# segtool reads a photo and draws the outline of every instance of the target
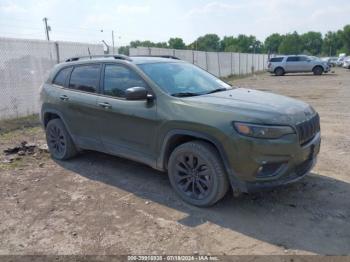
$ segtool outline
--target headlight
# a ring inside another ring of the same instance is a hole
[[[276,139],[288,134],[291,134],[296,133],[295,132],[292,127],[288,126],[276,126],[260,125],[237,122],[234,122],[233,125],[236,131],[242,135],[248,136],[251,137],[259,138]]]

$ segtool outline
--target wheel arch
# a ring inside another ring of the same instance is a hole
[[[41,121],[44,128],[46,128],[47,125],[50,120],[59,118],[63,123],[68,132],[74,140],[74,137],[70,131],[69,127],[66,122],[61,112],[58,111],[54,109],[43,109],[41,113]]]
[[[322,68],[323,72],[325,69],[322,65],[318,64],[316,65],[312,68],[312,72],[315,68],[319,67]]]
[[[223,162],[226,171],[229,172],[229,168],[228,161],[226,154],[220,142],[215,138],[209,135],[196,131],[185,130],[179,129],[168,132],[163,141],[160,152],[160,155],[157,162],[157,168],[163,170],[167,170],[167,165],[171,154],[176,147],[184,143],[195,140],[200,140],[208,143],[212,145],[217,151]]]
[[[275,73],[277,69],[282,69],[284,73],[286,72],[284,68],[282,66],[278,66],[274,69],[274,73]]]

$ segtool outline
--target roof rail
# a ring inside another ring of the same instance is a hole
[[[136,55],[132,57],[155,57],[166,58],[170,59],[181,60],[181,59],[175,56],[169,55]]]
[[[110,58],[119,59],[123,60],[132,61],[128,56],[124,55],[88,55],[90,56],[85,56],[73,57],[66,59],[65,62],[70,62],[77,61],[83,59],[103,58]]]

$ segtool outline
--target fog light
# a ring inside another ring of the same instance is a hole
[[[273,163],[265,163],[257,169],[257,177],[260,178],[271,177],[277,175],[284,166],[285,166],[286,162],[277,162]]]

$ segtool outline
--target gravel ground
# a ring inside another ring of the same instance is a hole
[[[138,163],[94,152],[86,152],[71,161],[63,162],[53,161],[45,151],[36,149],[32,154],[27,153],[14,159],[9,164],[8,157],[3,154],[3,150],[24,140],[37,145],[44,143],[43,131],[38,127],[28,127],[0,134],[0,207],[0,254],[91,254],[95,255],[112,254],[210,254],[214,255],[231,254],[350,254],[350,86],[350,71],[337,69],[335,73],[318,76],[303,74],[276,77],[265,74],[233,81],[235,85],[274,92],[301,99],[311,104],[320,113],[322,130],[322,147],[317,165],[305,179],[293,185],[268,192],[234,198],[230,194],[212,208],[201,209],[185,204],[173,193],[166,175]]]

